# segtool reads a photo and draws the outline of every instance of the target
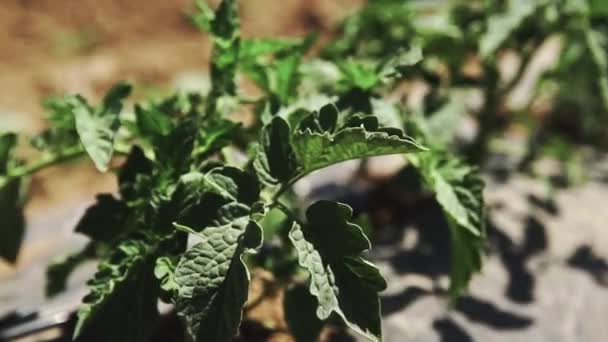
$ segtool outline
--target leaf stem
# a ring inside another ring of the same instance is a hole
[[[51,166],[61,163],[77,159],[86,155],[85,149],[81,146],[77,146],[66,149],[59,153],[43,155],[43,157],[32,163],[23,165],[15,168],[10,171],[7,176],[7,179],[13,179],[31,175]],[[116,155],[128,155],[128,151],[124,149],[116,147],[114,151]]]
[[[281,185],[281,186],[273,196],[271,200],[271,207],[274,203],[278,202],[278,199],[288,190],[298,181],[303,178],[306,174],[301,174],[297,175],[289,181],[288,182]]]
[[[82,147],[79,146],[67,149],[61,153],[57,154],[53,154],[44,156],[39,160],[33,163],[25,165],[15,168],[8,173],[8,178],[17,178],[27,176],[37,172],[43,169],[59,163],[64,162],[78,158],[84,156],[86,152]]]
[[[288,218],[297,223],[301,226],[305,226],[304,225],[303,221],[299,219],[297,215],[289,208],[285,205],[279,201],[278,201],[274,203],[274,207],[275,207],[283,212]]]

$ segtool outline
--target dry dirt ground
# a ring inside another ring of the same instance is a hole
[[[0,131],[37,132],[44,128],[44,114],[40,105],[43,99],[51,95],[67,93],[79,93],[90,99],[96,98],[118,80],[126,79],[136,83],[136,96],[142,97],[168,91],[177,83],[199,82],[205,76],[210,48],[208,38],[194,29],[186,19],[186,13],[192,9],[192,0],[186,0],[1,0],[0,5]],[[301,36],[313,30],[325,32],[344,16],[356,9],[362,0],[258,0],[242,2],[242,21],[244,36]],[[27,211],[32,214],[47,204],[68,201],[80,202],[100,190],[112,187],[112,181],[98,175],[90,168],[71,167],[58,171],[53,169],[34,179],[32,202]],[[59,174],[70,174],[70,177],[55,177]]]

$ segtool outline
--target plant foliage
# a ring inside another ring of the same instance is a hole
[[[190,20],[212,36],[213,46],[210,68],[212,87],[208,94],[180,93],[161,99],[131,103],[131,85],[121,82],[110,90],[97,107],[78,96],[58,97],[47,102],[50,129],[31,139],[40,159],[27,161],[16,157],[17,136],[9,132],[0,136],[0,212],[3,218],[0,228],[0,257],[14,263],[23,237],[23,187],[28,177],[43,168],[87,155],[100,172],[107,172],[113,160],[117,165],[118,194],[100,194],[78,223],[75,231],[91,239],[84,249],[53,262],[48,271],[47,295],[54,295],[63,290],[69,274],[84,260],[99,259],[98,270],[88,283],[89,289],[78,312],[75,340],[87,341],[102,333],[107,341],[147,341],[159,317],[158,300],[172,304],[193,341],[231,341],[238,332],[248,294],[250,268],[258,266],[253,256],[262,246],[284,236],[275,265],[281,265],[287,285],[300,289],[301,274],[306,274],[308,292],[287,293],[289,307],[300,301],[313,312],[300,313],[314,330],[292,329],[297,336],[312,336],[329,317],[338,317],[356,332],[373,341],[382,341],[379,294],[387,285],[379,270],[365,256],[372,245],[347,204],[324,200],[305,205],[294,199],[293,185],[307,175],[340,162],[390,154],[402,154],[416,167],[444,210],[452,243],[451,297],[455,298],[464,291],[473,273],[480,269],[484,237],[483,184],[477,171],[447,149],[451,140],[434,136],[432,120],[423,115],[417,117],[389,99],[388,94],[413,75],[433,76],[422,50],[446,59],[453,68],[463,59],[473,40],[452,21],[438,16],[434,28],[425,28],[412,19],[415,10],[399,1],[375,1],[344,24],[344,33],[318,57],[305,57],[315,42],[315,34],[301,39],[241,38],[237,0],[223,0],[214,11],[202,0]],[[487,30],[480,44],[484,57],[508,44],[513,34],[538,6],[516,6],[488,19]],[[247,76],[263,94],[254,100],[246,99],[237,79]],[[254,122],[247,125],[234,121],[232,113],[249,108]],[[404,24],[406,34],[398,37],[382,31]],[[289,321],[297,321],[298,311],[288,310]],[[589,44],[601,44],[592,33]],[[600,68],[605,61],[598,57],[595,62]],[[382,37],[378,45],[367,42]],[[477,17],[467,11],[462,17]],[[466,46],[456,46],[463,37]]]

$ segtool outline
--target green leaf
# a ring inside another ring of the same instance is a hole
[[[344,82],[346,82],[348,86],[359,88],[365,90],[371,89],[378,85],[381,80],[380,76],[377,72],[376,64],[362,61],[355,60],[354,58],[348,58],[346,59],[337,61],[337,65],[342,73],[344,78]]]
[[[466,165],[455,157],[444,152],[430,152],[408,157],[410,161],[417,167],[426,182],[434,192],[437,200],[446,215],[450,228],[452,256],[450,293],[453,300],[465,291],[473,274],[481,269],[483,250],[483,245],[485,238],[485,218],[484,213],[483,190],[484,185],[477,169]]]
[[[591,13],[594,16],[603,17],[608,16],[608,4],[606,1],[602,0],[589,0],[590,7]]]
[[[0,257],[11,263],[15,263],[24,237],[25,221],[23,210],[22,187],[22,180],[18,178],[6,180],[0,175],[0,217],[2,217],[2,221],[0,224]]]
[[[78,319],[75,330],[74,337],[75,341],[83,341],[99,340],[99,334],[103,334],[103,339],[108,341],[127,342],[142,342],[147,341],[158,316],[157,303],[159,292],[159,284],[154,275],[154,268],[160,241],[149,238],[125,239],[108,258],[100,263],[97,273],[87,284],[90,289],[78,311]]]
[[[12,133],[6,133],[4,134],[0,134],[0,176],[7,174],[9,165],[9,162],[11,162],[13,154],[13,151],[16,146],[17,142],[17,136]]]
[[[273,118],[271,122],[262,129],[260,143],[258,146],[257,156],[254,165],[256,171],[262,180],[268,183],[286,182],[293,177],[296,171],[297,163],[290,141],[290,128],[288,123],[279,116]]]
[[[338,163],[349,160],[381,155],[417,152],[426,149],[404,134],[401,130],[394,128],[383,128],[378,126],[378,119],[373,116],[368,116],[365,122],[359,121],[348,121],[345,126],[337,128],[338,113],[334,105],[324,106],[320,112],[316,112],[303,119],[296,130],[290,135],[290,129],[288,124],[283,118],[276,116],[264,129],[254,164],[257,173],[263,181],[272,184],[289,182],[319,169]]]
[[[294,40],[278,39],[260,39],[244,41],[241,51],[240,68],[263,90],[272,98],[277,100],[281,104],[287,104],[296,97],[301,78],[300,67],[304,55],[310,48],[312,44],[316,39],[316,35],[312,34],[303,39]]]
[[[95,111],[83,102],[79,101],[73,107],[77,132],[84,147],[99,171],[104,172],[108,170],[108,165],[111,160],[114,149],[114,139],[120,124],[119,116],[122,109],[122,101],[131,93],[131,86],[126,83],[119,83],[110,90],[105,97],[99,110]]]
[[[196,234],[204,240],[185,252],[175,271],[175,281],[178,286],[178,296],[176,302],[177,313],[185,320],[188,332],[195,341],[208,341],[226,342],[231,341],[236,334],[240,325],[242,308],[247,299],[249,278],[247,269],[241,258],[245,251],[259,247],[262,240],[262,229],[249,218],[250,210],[247,206],[233,203],[223,207],[214,223]],[[193,232],[199,229],[189,228]]]
[[[301,44],[301,40],[299,39],[264,38],[253,38],[242,41],[240,55],[241,63],[250,64],[258,63],[260,58],[264,58],[274,54],[287,52],[297,47]]]
[[[77,267],[87,260],[91,260],[96,256],[94,244],[90,243],[81,250],[72,254],[55,259],[48,267],[46,273],[46,280],[45,295],[50,298],[66,290],[66,284],[69,277]]]
[[[317,317],[315,313],[317,309],[317,301],[315,297],[311,295],[307,287],[303,284],[299,284],[287,290],[285,294],[284,305],[284,311],[291,333],[297,342],[303,342],[318,341],[324,323]]]
[[[238,0],[222,0],[216,11],[214,16],[209,25],[214,44],[212,54],[210,75],[211,73],[212,88],[209,97],[208,111],[216,112],[217,99],[223,96],[232,96],[236,95],[235,75],[238,66],[240,46],[240,22],[238,12]]]
[[[414,65],[420,62],[423,58],[422,54],[422,50],[420,46],[415,45],[408,49],[401,49],[392,56],[385,61],[380,67],[380,75],[382,79],[388,79],[396,77],[401,76],[402,70],[406,68]]]
[[[218,195],[224,199],[224,203],[235,202],[250,205],[259,200],[260,189],[257,180],[250,175],[235,167],[225,166],[213,168],[204,174],[199,172],[193,172],[183,175],[180,179],[180,184],[177,191],[181,191],[185,196],[189,196],[198,199],[203,195],[214,194]]]
[[[489,17],[487,21],[487,30],[481,37],[479,44],[480,53],[483,58],[488,58],[492,57],[494,53],[504,45],[517,29],[521,27],[523,23],[534,15],[540,7],[544,5],[546,1],[540,0],[536,1],[522,0],[509,0],[507,10],[503,13],[494,14]]]
[[[39,150],[56,153],[60,153],[63,149],[78,146],[80,142],[76,128],[74,113],[74,107],[86,104],[86,100],[77,95],[73,96],[51,97],[44,100],[43,105],[47,113],[46,114],[50,127],[45,131],[38,135],[34,136],[31,140],[32,146]]]
[[[220,150],[224,147],[230,145],[241,127],[241,124],[223,119],[216,120],[205,120],[202,124],[197,141],[197,145],[192,155],[199,157],[205,157]]]
[[[311,205],[306,212],[307,221],[303,227],[295,223],[289,235],[298,253],[300,265],[308,270],[311,276],[310,283],[310,292],[318,299],[317,316],[322,320],[327,319],[333,311],[340,316],[352,329],[373,341],[381,341],[380,304],[378,293],[386,288],[386,282],[377,268],[361,257],[361,253],[371,248],[370,243],[360,227],[350,222],[352,215],[352,209],[344,204],[326,201],[320,201]]]
[[[604,36],[599,32],[588,28],[585,32],[585,40],[591,56],[591,59],[595,65],[597,76],[597,85],[599,89],[599,94],[602,101],[604,111],[608,114],[608,42],[605,36]],[[604,46],[602,46],[602,38],[604,38]]]
[[[211,31],[211,24],[215,18],[215,14],[211,8],[208,5],[205,0],[196,0],[195,3],[197,11],[189,15],[189,18],[196,27],[201,30],[207,32]]]
[[[97,202],[87,209],[85,213],[77,225],[75,231],[84,235],[97,242],[102,242],[111,243],[121,237],[127,230],[126,224],[129,211],[127,205],[123,202],[114,198],[112,194],[101,194],[97,196]]]

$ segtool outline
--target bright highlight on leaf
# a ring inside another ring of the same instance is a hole
[[[114,151],[114,139],[120,124],[119,117],[122,107],[122,101],[131,93],[131,86],[125,83],[120,83],[110,90],[104,99],[100,108],[96,110],[92,108],[85,102],[75,101],[73,109],[75,118],[77,132],[84,147],[99,171],[103,172],[107,171],[109,162],[110,162]]]

